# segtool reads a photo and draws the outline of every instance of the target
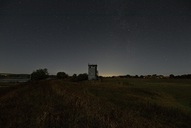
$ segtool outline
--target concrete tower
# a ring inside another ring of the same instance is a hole
[[[88,64],[88,80],[97,80],[98,78],[98,76],[97,65],[93,64]]]

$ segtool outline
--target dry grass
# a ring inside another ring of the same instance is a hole
[[[44,127],[57,128],[65,127],[74,128],[128,128],[126,127],[135,128],[178,128],[182,127],[187,128],[191,127],[191,116],[189,110],[186,109],[169,93],[153,90],[147,86],[147,89],[139,86],[131,81],[127,82],[127,81],[107,80],[100,82],[88,82],[74,83],[66,81],[61,81],[55,80],[53,81],[48,81],[32,82],[15,88],[8,91],[1,91],[2,95],[0,95],[0,126],[5,128],[18,127],[33,127],[46,128]]]

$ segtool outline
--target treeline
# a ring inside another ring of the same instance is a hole
[[[115,77],[122,78],[147,78],[162,79],[191,79],[191,74],[178,75],[174,75],[172,74],[168,76],[159,75],[155,74],[151,75],[139,75],[141,76],[137,75],[124,75],[116,76],[112,76],[112,78],[117,78]]]
[[[172,74],[168,77],[174,79],[191,79],[191,74],[179,75],[176,76]]]
[[[88,80],[88,75],[87,73],[83,73],[78,75],[76,74],[71,75],[73,76],[69,76],[67,73],[63,72],[59,72],[55,75],[49,75],[48,71],[49,70],[45,68],[43,69],[38,69],[34,71],[30,74],[9,74],[1,73],[0,75],[0,79],[28,79],[35,80],[52,79],[60,79],[69,80],[75,82],[81,81]],[[177,75],[177,76],[172,74],[168,76],[159,75],[155,74],[151,75],[131,75],[127,74],[129,75],[112,76],[112,78],[146,78],[163,79],[191,79],[191,74]],[[103,76],[99,76],[100,80],[102,77]]]
[[[57,79],[64,79],[69,80],[75,82],[88,80],[88,74],[87,73],[77,74],[79,75],[75,74],[72,74],[74,75],[70,76],[64,72],[58,72],[56,76]]]
[[[164,78],[166,77],[162,75],[158,75],[154,74],[155,75],[124,75],[116,76],[112,76],[112,78],[117,78],[115,77],[122,78]]]
[[[75,82],[81,81],[88,80],[88,76],[87,73],[83,73],[78,75],[76,74],[71,75],[73,76],[69,76],[67,73],[63,72],[59,72],[55,75],[49,75],[48,71],[49,70],[45,68],[43,69],[38,69],[32,72],[31,76],[31,80],[36,80],[51,79],[58,79],[69,80]]]

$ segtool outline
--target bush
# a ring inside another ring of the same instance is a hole
[[[75,74],[73,74],[71,78],[71,81],[76,82],[77,80],[77,75]]]
[[[58,72],[57,75],[58,80],[59,79],[63,79],[68,78],[68,74],[67,74],[64,72]]]
[[[40,80],[48,78],[48,71],[45,67],[44,69],[39,69],[35,71],[33,71],[33,73],[31,75],[31,80]]]
[[[88,75],[85,73],[81,74],[78,75],[78,77],[75,73],[71,78],[71,80],[74,82],[76,82],[88,80]]]
[[[175,77],[172,73],[171,75],[170,73],[169,78],[175,78]]]
[[[88,76],[85,72],[84,74],[79,74],[78,77],[78,81],[81,81],[88,80]]]

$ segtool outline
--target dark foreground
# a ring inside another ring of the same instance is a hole
[[[21,128],[63,128],[108,128],[181,128],[190,128],[191,124],[191,93],[190,95],[191,87],[191,80],[181,81],[163,81],[155,80],[151,81],[145,80],[134,79],[132,80],[105,80],[97,82],[89,82],[75,83],[64,81],[55,80],[49,81],[44,81],[27,83],[23,83],[19,85],[14,85],[7,87],[0,87],[0,128],[10,128],[14,127]]]

